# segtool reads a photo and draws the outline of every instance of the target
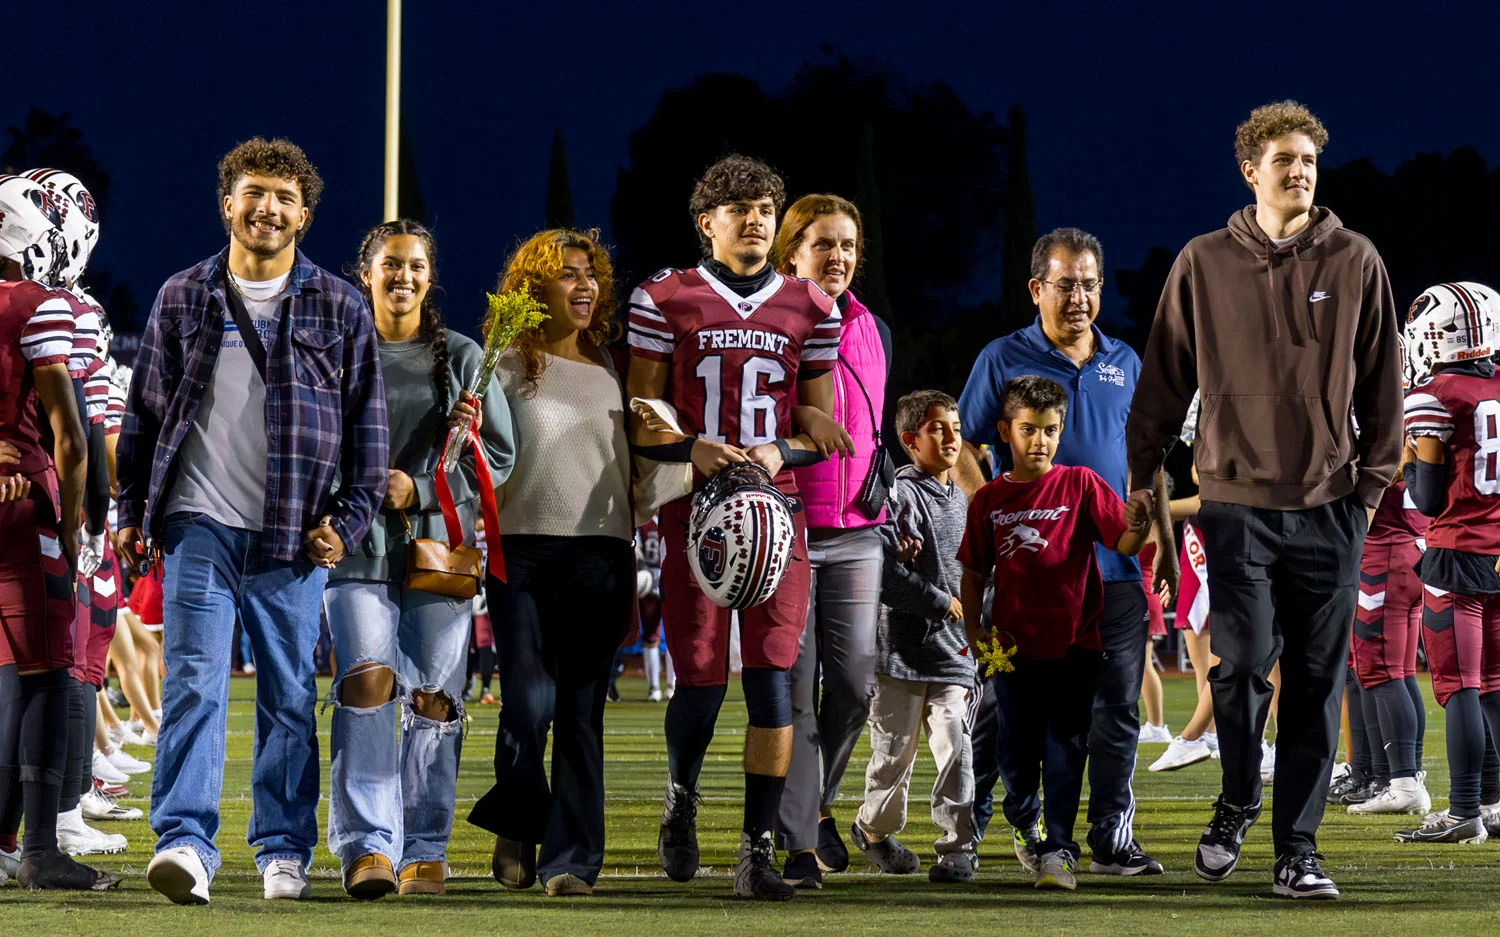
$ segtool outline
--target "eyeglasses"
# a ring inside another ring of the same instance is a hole
[[[1087,295],[1098,295],[1102,287],[1103,279],[1097,279],[1079,282],[1065,279],[1057,281],[1042,281],[1053,288],[1059,295],[1070,296],[1077,290],[1081,289]]]

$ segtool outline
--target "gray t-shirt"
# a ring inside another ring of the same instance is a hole
[[[251,359],[229,309],[224,310],[223,337],[212,375],[175,462],[179,468],[167,502],[166,513],[189,512],[202,513],[227,526],[259,532],[263,527],[268,447],[265,418],[266,383]],[[262,343],[269,350],[273,343],[281,295],[290,273],[269,281],[245,281],[231,274]]]

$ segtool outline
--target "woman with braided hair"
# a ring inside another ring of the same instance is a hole
[[[436,251],[432,235],[418,223],[403,219],[378,225],[365,236],[353,274],[373,310],[389,421],[391,465],[385,499],[365,538],[332,570],[323,599],[335,650],[329,848],[342,862],[344,888],[353,898],[375,899],[399,888],[401,894],[443,894],[447,875],[446,846],[451,832],[463,717],[462,695],[472,611],[470,601],[403,587],[406,554],[411,538],[449,540],[441,506],[438,470],[448,428],[480,417],[480,436],[495,484],[507,479],[513,462],[512,422],[504,393],[493,384],[480,407],[462,391],[480,367],[481,349],[470,339],[446,329],[431,296],[436,280]],[[445,476],[467,543],[473,545],[478,485],[472,448],[466,448],[458,471]],[[399,744],[395,730],[399,707],[402,728]]]

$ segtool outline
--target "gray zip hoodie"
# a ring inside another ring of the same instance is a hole
[[[881,529],[884,554],[881,619],[878,635],[879,656],[876,670],[890,677],[915,681],[973,685],[975,669],[971,657],[960,654],[967,645],[963,622],[947,620],[952,596],[958,596],[963,569],[956,556],[966,526],[968,499],[955,483],[945,485],[912,464],[899,468],[893,498],[895,505]],[[897,560],[899,534],[919,540],[922,548],[909,567]]]

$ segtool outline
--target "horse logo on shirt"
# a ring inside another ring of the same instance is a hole
[[[997,560],[1005,557],[1019,550],[1025,550],[1033,552],[1039,552],[1047,547],[1049,542],[1041,535],[1040,531],[1024,524],[1016,523],[1004,540],[1000,543],[996,553]]]

